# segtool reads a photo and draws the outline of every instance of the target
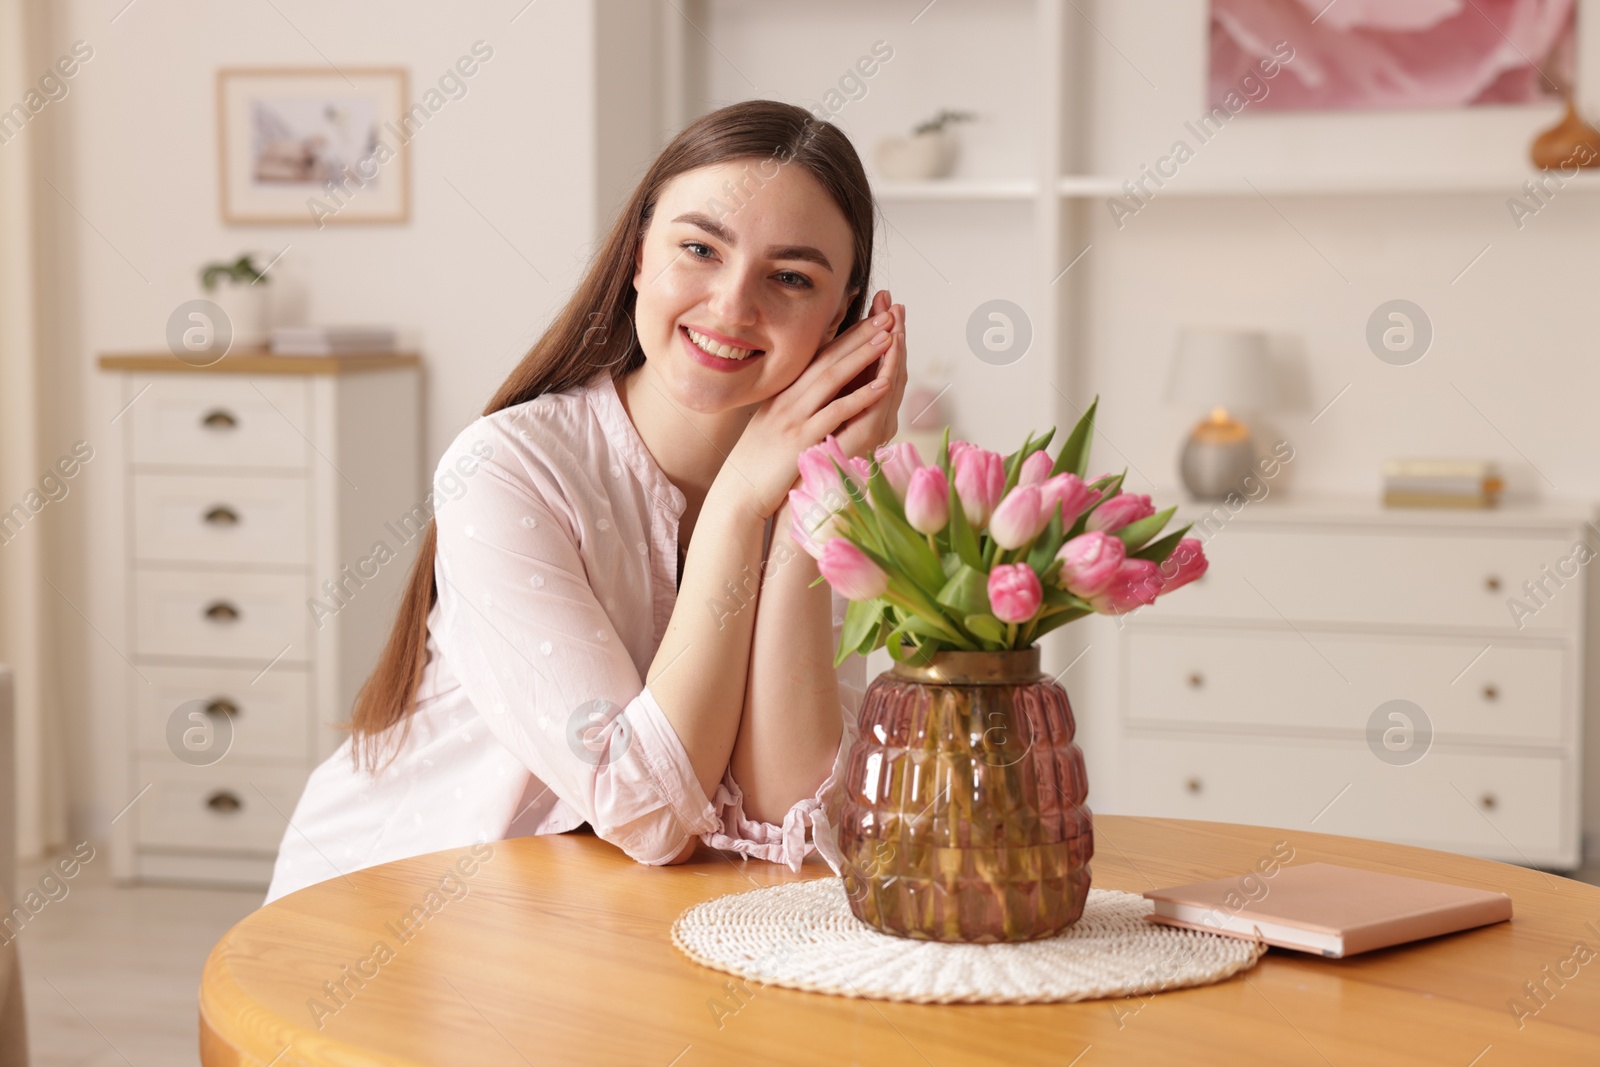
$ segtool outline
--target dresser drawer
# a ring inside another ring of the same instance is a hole
[[[1204,578],[1159,604],[1162,618],[1213,617],[1274,621],[1490,628],[1509,632],[1552,633],[1572,627],[1578,619],[1583,571],[1559,587],[1541,571],[1571,554],[1571,543],[1558,537],[1516,538],[1438,532],[1378,533],[1251,529],[1237,524],[1212,535],[1205,547],[1211,566]],[[1523,582],[1546,580],[1546,605],[1531,615],[1514,616],[1507,600],[1514,596],[1527,602]]]
[[[143,473],[133,476],[133,533],[135,558],[140,561],[209,562],[296,565],[309,564],[307,484],[306,478],[259,475],[183,475]]]
[[[135,569],[134,576],[135,651],[144,656],[213,657],[259,661],[263,667],[282,652],[284,662],[303,662],[309,659],[308,579],[300,575],[271,575]]]
[[[1502,642],[1485,647],[1483,640],[1435,638],[1377,638],[1316,632],[1224,631],[1151,627],[1135,628],[1125,639],[1126,720],[1131,723],[1163,723],[1195,728],[1216,725],[1288,729],[1340,730],[1362,737],[1375,708],[1392,699],[1410,700],[1429,717],[1436,741],[1497,740],[1523,745],[1559,745],[1562,741],[1568,654],[1559,648]]]
[[[1126,813],[1274,826],[1401,842],[1512,862],[1573,866],[1578,862],[1577,833],[1566,816],[1574,771],[1572,762],[1556,757],[1430,751],[1416,763],[1399,767],[1383,763],[1361,742],[1233,738],[1153,737],[1142,733],[1123,735],[1123,795],[1130,803]]]
[[[138,760],[138,788],[151,787],[136,803],[138,844],[145,846],[202,850],[277,852],[311,769],[254,765],[229,759],[208,767],[187,766],[168,760]]]
[[[313,727],[309,673],[304,670],[285,666],[281,662],[262,675],[259,668],[172,667],[145,665],[140,671],[151,683],[135,688],[135,739],[139,752],[156,756],[169,752],[168,724],[177,709],[189,705],[189,710],[216,721],[225,715],[232,728],[232,741],[224,760],[291,761],[305,766],[311,761]],[[208,725],[204,717],[196,725]]]
[[[304,470],[308,461],[309,408],[305,381],[297,377],[250,379],[212,375],[166,375],[153,378],[148,389],[128,410],[131,461],[135,464],[198,467],[239,467]],[[133,393],[144,386],[130,378],[128,388]]]

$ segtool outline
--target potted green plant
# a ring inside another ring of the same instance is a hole
[[[267,341],[268,297],[268,277],[255,263],[255,252],[245,252],[232,261],[216,261],[204,264],[199,271],[200,282],[206,298],[219,306],[227,318],[232,332],[232,347],[264,347]]]
[[[889,137],[879,143],[876,156],[879,171],[882,177],[893,180],[920,180],[946,177],[953,171],[959,152],[959,142],[951,128],[955,123],[975,120],[976,116],[970,112],[944,109],[931,118],[916,125],[910,138]]]

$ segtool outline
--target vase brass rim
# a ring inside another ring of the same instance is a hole
[[[911,658],[893,663],[892,673],[899,677],[930,684],[1011,684],[1036,681],[1040,676],[1041,648],[1036,644],[1022,649],[995,651],[944,650],[926,659]]]

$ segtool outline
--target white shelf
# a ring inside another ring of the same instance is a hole
[[[1425,193],[1487,193],[1506,196],[1519,195],[1524,182],[1544,177],[1538,171],[1517,169],[1495,174],[1350,175],[1253,178],[1249,176],[1187,178],[1181,171],[1154,191],[1157,197],[1215,196],[1398,195]],[[1062,176],[1056,189],[1063,198],[1122,196],[1125,178],[1094,175]],[[1588,172],[1570,178],[1553,173],[1548,180],[1565,182],[1564,191],[1600,191],[1600,173]]]
[[[1155,190],[1156,197],[1294,196],[1397,195],[1445,193],[1519,195],[1524,182],[1542,177],[1537,171],[1511,170],[1501,174],[1425,175],[1383,174],[1348,176],[1261,177],[1239,176],[1228,178],[1210,176],[1187,178],[1182,172]],[[876,181],[872,189],[880,201],[909,202],[948,201],[1027,201],[1037,196],[1039,186],[1030,179],[985,179],[951,178],[914,181]],[[1123,196],[1125,178],[1107,175],[1063,175],[1057,182],[1056,193],[1066,199]],[[1567,178],[1555,175],[1567,184],[1561,191],[1600,191],[1600,173],[1590,172]]]
[[[912,181],[874,181],[873,192],[879,200],[912,201],[971,201],[994,200],[1029,200],[1038,194],[1038,184],[1028,179],[974,179],[949,178]]]

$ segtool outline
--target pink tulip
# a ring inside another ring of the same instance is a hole
[[[1029,621],[1039,608],[1042,600],[1042,586],[1033,569],[1025,563],[996,565],[988,577],[987,588],[992,614],[1003,623],[1019,623]]]
[[[1161,591],[1161,578],[1158,567],[1153,561],[1135,558],[1124,560],[1110,583],[1102,593],[1089,599],[1095,611],[1104,614],[1121,614],[1153,602]]]
[[[842,537],[835,537],[826,542],[818,559],[819,570],[831,586],[847,599],[855,601],[870,600],[882,595],[888,588],[888,576],[854,544]]]
[[[971,444],[963,440],[955,439],[948,442],[947,457],[951,471],[955,471],[956,461],[961,451],[971,448]]]
[[[1153,515],[1155,511],[1150,495],[1120,493],[1103,502],[1090,514],[1086,526],[1088,530],[1101,530],[1111,534],[1133,522]]]
[[[842,481],[834,465],[835,459],[840,467],[848,469],[849,460],[833,436],[829,434],[822,443],[805,449],[798,455],[798,468],[805,489],[815,499],[828,499],[830,490],[843,490]]]
[[[920,467],[912,473],[905,495],[905,510],[908,523],[920,533],[935,534],[943,529],[949,518],[948,484],[943,471],[936,466]]]
[[[913,442],[901,442],[880,446],[874,453],[876,461],[898,497],[904,500],[913,472],[924,466]]]
[[[1032,541],[1043,530],[1049,519],[1049,513],[1042,508],[1040,490],[1038,485],[1018,485],[998,504],[990,520],[989,534],[1002,549],[1016,549]]]
[[[870,504],[871,500],[868,489],[871,470],[871,466],[865,458],[851,456],[845,468],[856,486],[856,491],[860,494],[859,498],[862,502]]]
[[[1183,538],[1178,543],[1167,560],[1160,565],[1161,591],[1163,595],[1183,586],[1203,575],[1208,568],[1209,562],[1205,556],[1201,542],[1194,538]]]
[[[1076,596],[1088,599],[1103,593],[1117,576],[1126,555],[1125,546],[1120,539],[1100,531],[1092,531],[1071,539],[1061,546],[1056,556],[1063,562],[1059,579],[1061,585]]]
[[[986,525],[1004,490],[1005,478],[1003,459],[999,454],[970,445],[962,451],[954,467],[957,493],[965,514],[974,529],[981,529]]]
[[[1089,487],[1075,473],[1063,472],[1049,478],[1041,484],[1041,494],[1047,517],[1052,505],[1061,510],[1063,531],[1068,531],[1082,513],[1101,499],[1100,491]]]
[[[820,501],[813,497],[802,487],[791,490],[788,495],[791,511],[791,523],[792,535],[799,546],[814,558],[819,558],[825,543],[839,535],[836,510],[843,505],[844,498],[842,490],[829,500]]]
[[[1040,449],[1032,452],[1024,460],[1020,470],[1018,485],[1034,485],[1042,483],[1050,476],[1054,461],[1045,450]]]

